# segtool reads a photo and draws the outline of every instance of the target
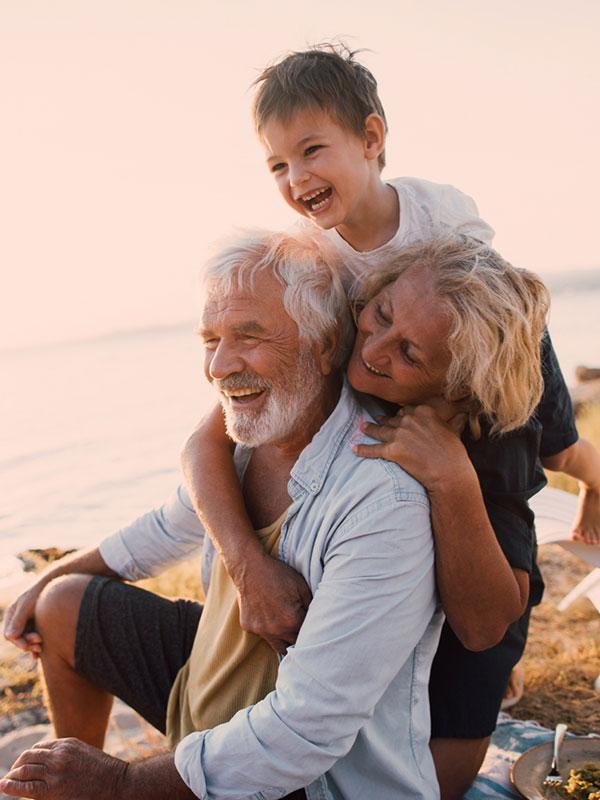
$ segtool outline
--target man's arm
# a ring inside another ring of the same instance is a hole
[[[101,542],[99,546],[75,553],[49,566],[36,578],[35,583],[17,598],[7,611],[4,626],[4,636],[22,649],[38,654],[41,649],[41,639],[36,632],[25,633],[28,621],[33,618],[36,602],[44,587],[52,580],[66,574],[81,573],[106,575],[135,581],[159,573],[173,564],[190,556],[202,544],[203,530],[184,489],[180,487],[163,506],[140,517],[127,527]]]
[[[40,635],[34,631],[25,632],[29,622],[33,620],[36,602],[46,585],[60,576],[77,573],[104,575],[112,577],[119,577],[117,573],[108,567],[101,555],[98,546],[74,553],[49,565],[36,578],[34,583],[18,597],[9,607],[6,612],[4,622],[4,637],[21,649],[32,652],[35,656],[40,654],[42,642]]]
[[[334,533],[324,556],[324,571],[296,643],[281,664],[275,691],[251,708],[240,711],[231,721],[210,731],[191,733],[176,748],[175,763],[185,782],[198,797],[214,799],[237,796],[253,796],[260,791],[265,800],[281,796],[316,779],[349,751],[361,727],[370,719],[374,708],[421,638],[435,611],[435,590],[433,568],[433,544],[430,533],[429,510],[427,502],[399,502],[390,491],[389,508],[363,506]]]

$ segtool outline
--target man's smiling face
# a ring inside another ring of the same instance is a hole
[[[210,285],[199,331],[205,347],[205,375],[217,391],[225,413],[228,434],[236,441],[249,446],[256,446],[269,442],[277,443],[293,435],[296,427],[302,425],[303,413],[323,388],[323,378],[309,345],[300,339],[297,325],[288,315],[282,303],[282,286],[272,275],[260,274],[255,277],[253,289],[244,288],[231,290],[224,296],[216,286],[212,292]]]
[[[268,167],[276,180],[279,190],[287,203],[297,212],[308,217],[320,227],[327,229],[350,223],[368,184],[370,175],[370,163],[365,154],[365,142],[362,138],[338,123],[326,112],[316,109],[307,109],[295,112],[291,118],[284,121],[274,117],[266,122],[261,132]]]

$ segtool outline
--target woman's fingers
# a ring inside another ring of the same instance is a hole
[[[368,458],[385,458],[388,453],[388,445],[383,443],[381,444],[366,444],[354,445],[352,449],[355,454],[361,457]]]

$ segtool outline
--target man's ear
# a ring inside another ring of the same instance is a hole
[[[384,150],[386,133],[384,120],[377,113],[372,113],[365,118],[364,129],[365,157],[371,160],[377,159]]]
[[[324,341],[319,342],[314,345],[314,354],[321,373],[324,377],[330,374],[337,368],[335,364],[338,346],[338,335],[331,333],[327,335]]]

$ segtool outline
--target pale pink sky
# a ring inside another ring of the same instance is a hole
[[[280,53],[335,36],[371,50],[363,59],[377,76],[390,125],[387,176],[415,175],[456,185],[475,197],[482,213],[497,229],[496,245],[513,263],[546,272],[569,268],[599,267],[598,216],[600,117],[600,4],[592,0],[383,0],[369,4],[361,0],[192,2],[183,0],[0,0],[0,261],[3,275],[0,347],[134,326],[184,320],[194,316],[193,285],[208,243],[234,225],[282,226],[291,219],[265,168],[250,126],[248,86],[263,65]]]

